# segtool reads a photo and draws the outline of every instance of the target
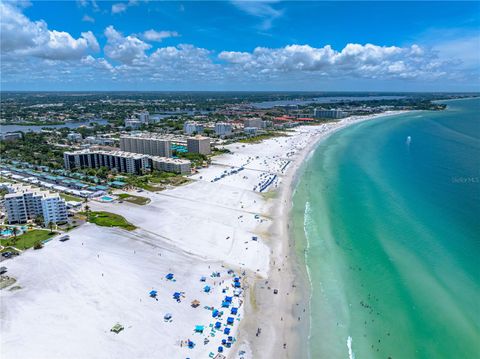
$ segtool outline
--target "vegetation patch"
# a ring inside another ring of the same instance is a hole
[[[33,247],[57,234],[48,230],[42,230],[34,229],[27,232],[19,236],[6,239],[0,239],[1,244],[5,247],[12,246],[17,248],[23,250]]]
[[[182,175],[168,172],[159,171],[155,171],[152,173],[147,175],[139,176],[128,176],[126,181],[130,185],[139,188],[154,192],[164,190],[168,186],[177,186],[182,185],[189,182],[189,179]]]
[[[123,193],[118,195],[118,197],[122,200],[135,204],[140,205],[145,205],[149,203],[150,201],[151,200],[145,197],[133,195],[125,193]]]
[[[135,230],[137,227],[130,223],[123,217],[119,215],[108,212],[100,211],[98,212],[89,212],[87,216],[89,222],[94,223],[100,226],[109,227],[118,227],[130,231]]]
[[[266,133],[254,136],[247,138],[241,139],[237,142],[244,143],[259,143],[263,141],[264,140],[276,137],[279,137],[288,136],[288,134],[284,132],[269,132],[267,133]]]
[[[83,202],[84,200],[82,198],[78,197],[63,193],[60,193],[60,197],[66,200],[66,201]]]

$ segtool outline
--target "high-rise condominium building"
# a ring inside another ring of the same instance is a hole
[[[32,220],[41,215],[45,224],[52,223],[62,223],[68,220],[67,208],[64,200],[56,193],[51,193],[47,191],[36,190],[29,188],[18,192],[8,194],[4,196],[6,210],[9,223],[24,223],[28,220]]]
[[[120,141],[120,149],[121,151],[152,155],[152,156],[171,157],[171,142],[168,140],[153,137],[133,136],[121,136]]]
[[[188,152],[194,153],[198,153],[202,154],[207,155],[211,153],[210,142],[210,138],[206,137],[198,136],[194,136],[196,137],[188,138],[187,141],[187,146]]]

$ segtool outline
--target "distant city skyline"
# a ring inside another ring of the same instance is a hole
[[[480,2],[309,2],[249,1],[177,2],[132,0],[123,2],[86,0],[70,1],[17,1],[0,2],[1,90],[62,91],[309,91],[480,91]]]

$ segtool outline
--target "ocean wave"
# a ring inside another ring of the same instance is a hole
[[[304,251],[304,255],[306,271],[308,280],[309,281],[310,289],[309,303],[313,302],[312,301],[313,290],[313,286],[310,269],[308,265],[308,254],[310,246],[310,241],[309,237],[310,237],[309,233],[308,228],[310,228],[313,223],[313,219],[311,215],[311,209],[310,202],[307,201],[305,205],[304,216],[304,233],[306,240],[306,247]],[[310,315],[308,341],[311,340],[313,320],[312,319],[311,312]],[[308,358],[311,359],[310,352],[308,353]]]
[[[349,359],[355,359],[355,356],[352,347],[352,342],[353,340],[351,336],[350,335],[347,339],[347,344]]]

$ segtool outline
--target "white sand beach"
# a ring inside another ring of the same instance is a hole
[[[90,201],[91,210],[104,210],[122,215],[139,229],[130,232],[86,224],[70,232],[71,240],[64,242],[54,239],[39,251],[31,250],[7,262],[8,274],[16,278],[20,290],[0,290],[1,359],[110,358],[207,358],[216,355],[223,339],[231,338],[231,348],[224,346],[224,355],[228,358],[297,358],[303,344],[298,338],[308,336],[308,287],[292,255],[288,229],[288,219],[292,187],[297,169],[319,141],[336,130],[372,117],[347,118],[337,123],[298,127],[288,132],[288,136],[269,139],[257,144],[233,144],[226,146],[232,153],[214,157],[212,165],[191,177],[192,183],[158,193],[144,192],[139,195],[150,197],[151,202],[144,206],[127,203],[103,203]],[[242,293],[234,293],[234,277],[240,277]],[[225,312],[220,319],[212,317],[212,307]],[[109,331],[118,322],[125,329],[117,334]],[[221,308],[226,295],[233,298],[228,308]],[[182,292],[180,304],[172,297],[174,292]],[[197,325],[204,326],[204,333],[194,333]],[[190,305],[195,298],[201,303],[196,309]],[[192,349],[185,346],[188,339],[196,344]],[[172,321],[163,320],[166,313],[172,314]],[[221,324],[219,331],[212,328],[218,320]],[[169,273],[173,273],[175,281],[164,278]],[[157,291],[156,299],[149,296],[151,290]],[[238,314],[231,314],[231,307],[238,308]],[[204,291],[205,284],[211,287],[210,294]],[[233,325],[226,324],[229,317],[234,319]],[[225,328],[230,328],[230,334],[223,334]]]

